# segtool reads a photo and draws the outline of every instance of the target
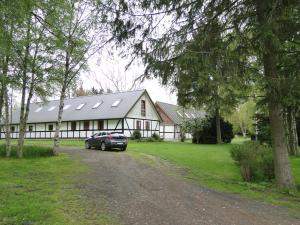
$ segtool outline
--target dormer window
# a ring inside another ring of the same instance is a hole
[[[85,104],[86,103],[83,103],[79,105],[76,109],[77,110],[78,110],[82,109]]]
[[[122,99],[119,99],[115,101],[112,105],[112,107],[116,107],[120,104],[121,100]]]
[[[145,100],[141,100],[141,114],[142,116],[146,116],[146,104]]]

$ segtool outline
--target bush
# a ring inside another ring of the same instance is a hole
[[[252,141],[248,141],[243,144],[234,146],[231,150],[231,157],[235,160],[236,164],[240,167],[240,172],[243,180],[248,182],[251,181],[269,181],[274,178],[274,167],[272,151],[270,147],[266,145],[262,145],[257,142]]]
[[[157,141],[161,139],[159,135],[157,133],[153,133],[151,137],[155,140]]]
[[[24,145],[23,156],[25,158],[33,158],[44,157],[48,157],[53,156],[53,152],[51,147],[42,146],[36,146]],[[6,146],[4,145],[0,145],[0,157],[5,157],[6,155]],[[12,146],[11,151],[11,157],[16,158],[17,156],[17,146]]]
[[[217,143],[216,122],[215,123],[216,119],[215,117],[209,117],[207,118],[202,120],[201,124],[199,124],[199,129],[195,129],[192,133],[193,138],[192,141],[193,143],[210,144],[215,144]],[[221,125],[221,134],[223,143],[230,143],[233,138],[234,137],[232,124],[228,122],[224,121],[223,117],[220,121]]]
[[[134,131],[131,136],[131,139],[134,140],[141,140],[141,138],[142,136],[140,131],[138,130],[134,130]]]

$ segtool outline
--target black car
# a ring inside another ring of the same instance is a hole
[[[123,150],[121,151],[125,151],[127,147],[128,141],[127,137],[123,134],[119,132],[100,131],[100,132],[94,134],[90,137],[86,139],[85,140],[85,147],[86,149],[90,149],[92,147],[103,150],[108,150],[113,148],[117,148]]]

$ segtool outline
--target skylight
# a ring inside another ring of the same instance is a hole
[[[41,111],[43,107],[40,107],[36,109],[35,112],[40,112]]]
[[[98,102],[91,108],[95,109],[99,107],[103,102],[103,101],[99,102]]]
[[[56,107],[57,106],[53,106],[49,108],[48,111],[51,111],[55,109]]]
[[[65,105],[63,109],[64,110],[68,109],[71,105]]]
[[[185,113],[185,116],[188,118],[190,118],[190,115],[187,113]]]
[[[115,101],[112,105],[112,107],[116,107],[120,104],[121,100],[122,99],[119,99]]]
[[[192,112],[191,115],[193,118],[196,118],[194,114]]]
[[[85,104],[86,103],[83,103],[79,105],[76,109],[78,110],[82,109]]]
[[[183,117],[181,113],[178,111],[177,110],[177,114],[181,117]]]

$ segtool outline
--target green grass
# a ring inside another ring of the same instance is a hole
[[[206,187],[219,191],[231,193],[235,193],[240,195],[257,199],[273,204],[286,206],[295,210],[300,210],[300,196],[299,192],[289,194],[281,190],[277,190],[272,184],[266,183],[247,183],[242,181],[239,171],[239,169],[234,163],[230,156],[231,145],[240,144],[247,139],[235,138],[233,144],[213,145],[196,145],[191,143],[171,142],[130,142],[128,148],[128,153],[132,156],[140,159],[147,155],[170,162],[175,165],[186,169],[188,172],[185,176],[186,178],[191,179]],[[298,189],[300,189],[300,158],[291,157],[291,163],[293,170],[293,172]],[[72,146],[83,147],[83,140],[61,140],[61,146]],[[25,144],[38,145],[52,145],[52,140],[26,140]]]
[[[87,168],[77,160],[71,159],[66,154],[60,154],[59,156],[21,159],[10,158],[10,159],[0,157],[0,224],[33,224],[42,225],[80,224],[84,225],[93,224],[115,224],[116,220],[109,216],[104,212],[96,211],[95,207],[86,201],[80,193],[78,188],[75,187],[75,183],[80,175],[87,172]]]
[[[130,154],[136,157],[143,157],[144,154],[151,155],[170,162],[178,166],[185,168],[189,171],[185,178],[193,179],[201,185],[219,191],[240,194],[240,195],[257,199],[278,205],[283,205],[295,210],[300,210],[300,196],[299,192],[295,193],[286,193],[277,189],[271,184],[264,183],[254,184],[243,182],[239,173],[239,170],[230,156],[230,150],[233,144],[213,145],[197,145],[189,143],[171,142],[143,143],[136,143],[130,143],[128,150]],[[291,162],[293,168],[293,172],[297,186],[300,188],[300,159],[292,157]],[[243,141],[239,140],[234,143],[239,144]]]

